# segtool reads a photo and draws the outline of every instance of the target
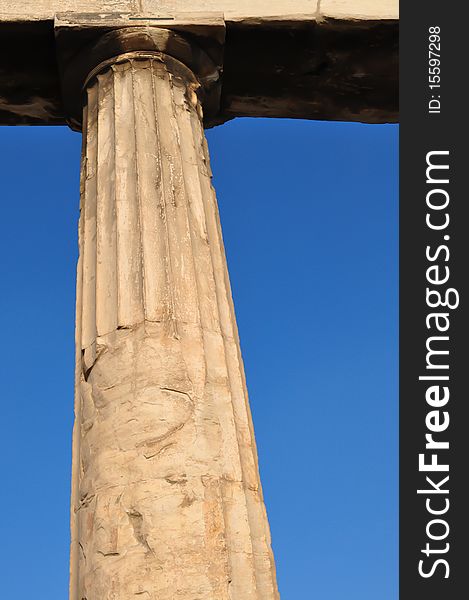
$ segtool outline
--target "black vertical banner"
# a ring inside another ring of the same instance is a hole
[[[469,204],[468,102],[466,98],[467,23],[464,17],[465,3],[423,2],[402,2],[400,16],[400,376],[400,600],[458,600],[469,593],[469,420],[469,354],[468,350]]]

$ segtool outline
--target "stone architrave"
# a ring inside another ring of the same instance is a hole
[[[73,456],[71,600],[128,600],[135,597],[163,600],[272,600],[279,599],[267,520],[262,495],[253,430],[218,213],[202,119],[202,88],[200,75],[175,56],[174,46],[187,48],[186,40],[167,30],[146,29],[144,50],[135,31],[117,30],[107,36],[112,43],[125,39],[126,51],[103,62],[88,73],[84,108],[77,308],[76,418]],[[208,81],[211,61],[195,47],[190,52]]]

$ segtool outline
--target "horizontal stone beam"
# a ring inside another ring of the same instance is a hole
[[[86,0],[55,1],[51,0],[0,0],[0,125],[28,124],[65,125],[67,116],[62,99],[54,25],[57,12],[79,13],[85,11],[94,18],[113,27],[122,22],[124,26],[153,25],[189,15],[218,14],[225,22],[224,60],[219,111],[208,118],[205,126],[211,126],[239,116],[272,117],[357,121],[373,123],[396,122],[398,113],[398,14],[395,0],[291,0],[199,0]]]
[[[398,0],[393,0],[0,0],[0,20],[53,20],[56,13],[64,12],[91,13],[149,14],[162,17],[183,12],[224,12],[227,23],[255,19],[283,18],[286,14],[300,20],[310,20],[312,16],[322,18],[372,20],[398,20]]]

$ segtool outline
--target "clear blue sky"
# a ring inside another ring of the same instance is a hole
[[[260,456],[261,472],[272,533],[282,600],[397,600],[397,381],[397,275],[398,212],[397,127],[318,122],[239,119],[207,132],[210,146]],[[6,600],[65,600],[68,586],[69,502],[73,392],[75,266],[77,255],[76,223],[78,218],[80,136],[64,128],[0,128],[1,178],[0,262],[2,337],[0,350],[2,430],[0,435],[1,595]]]

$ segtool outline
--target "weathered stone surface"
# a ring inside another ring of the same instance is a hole
[[[140,0],[1,0],[0,5],[0,20],[8,21],[12,19],[25,20],[40,20],[53,19],[55,13],[64,11],[87,12],[118,12],[116,11],[130,12],[139,11]]]
[[[258,473],[256,450],[216,202],[197,94],[198,84],[189,71],[182,77],[181,66],[165,55],[123,57],[97,75],[88,85],[84,132],[77,302],[77,373],[72,518],[71,600],[128,600],[136,596],[161,600],[274,600],[278,598],[269,532]]]
[[[194,17],[214,11],[226,21],[225,57],[219,114],[205,124],[210,126],[238,116],[347,120],[373,123],[392,122],[398,120],[398,0],[322,0],[320,4],[310,0],[276,0],[255,2],[250,0],[174,0],[131,2],[91,1],[86,3],[70,0],[14,3],[10,0],[0,0],[0,124],[65,124],[69,116],[60,93],[60,80],[57,65],[57,49],[54,38],[54,14],[67,11],[80,20],[80,11],[99,16],[104,27],[108,23],[121,21],[123,27],[136,24],[157,25],[159,16],[179,20],[189,13]],[[83,38],[87,39],[87,33],[83,27]],[[125,8],[135,4],[135,9]]]
[[[353,21],[326,20],[310,24],[295,22],[264,26],[243,23],[233,24],[227,29],[220,113],[220,121],[239,116],[355,121],[371,123],[393,122],[398,120],[398,23],[394,21]]]
[[[130,26],[122,27],[122,20],[109,14],[105,20],[105,27],[101,25],[102,17],[95,15],[83,15],[80,19],[69,13],[57,15],[55,28],[64,107],[70,123],[76,130],[81,130],[83,107],[83,87],[90,73],[96,65],[132,50],[161,52],[174,58],[190,69],[202,84],[201,93],[205,119],[217,118],[220,106],[221,82],[221,75],[223,68],[223,51],[225,36],[225,24],[223,18],[214,14],[162,20],[158,27],[142,25],[129,22]],[[197,44],[192,42],[195,37]]]
[[[291,16],[305,20],[315,18],[319,15],[335,18],[380,19],[398,19],[398,0],[244,0],[2,0],[0,4],[0,19],[12,16],[25,19],[50,19],[58,12],[122,12],[163,16],[177,12],[201,12],[210,11],[223,12],[228,21],[235,21],[255,17],[265,18]]]
[[[343,19],[376,20],[399,19],[399,2],[395,0],[321,0],[318,3],[318,15],[324,19]]]

